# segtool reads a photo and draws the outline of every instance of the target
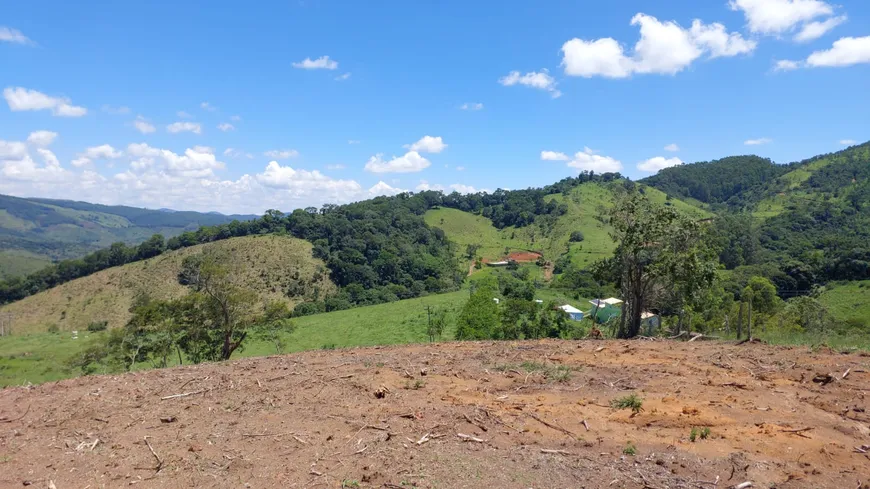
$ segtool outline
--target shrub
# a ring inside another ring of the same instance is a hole
[[[635,394],[634,394],[617,399],[611,400],[611,407],[618,409],[632,409],[633,414],[637,414],[643,410],[642,406],[643,400]]]
[[[48,333],[55,334],[59,333],[59,328],[57,324],[51,323],[53,324],[48,325],[47,330]]]
[[[581,231],[574,231],[570,234],[569,241],[570,242],[580,242],[584,241],[585,237]]]
[[[105,331],[108,327],[108,321],[104,320],[105,321],[98,321],[92,322],[88,325],[86,329],[90,332],[94,332]]]
[[[636,455],[637,450],[635,446],[632,442],[629,441],[623,450],[623,454],[626,455],[632,456]]]

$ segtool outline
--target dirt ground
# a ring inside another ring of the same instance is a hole
[[[539,253],[528,251],[523,251],[521,252],[513,252],[508,255],[507,259],[515,261],[519,263],[534,262],[543,255]]]
[[[870,488],[870,433],[865,392],[870,386],[870,358],[862,355],[760,345],[636,340],[455,343],[313,352],[111,376],[90,377],[0,391],[0,487],[78,488],[155,487],[570,488],[727,488],[751,481],[753,488]],[[644,399],[640,413],[610,407],[611,401],[633,393]],[[693,426],[700,434],[694,443],[688,439]]]

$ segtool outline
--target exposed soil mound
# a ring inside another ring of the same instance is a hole
[[[777,348],[756,344],[691,343],[632,341],[462,343],[314,352],[112,376],[102,376],[0,390],[0,487],[169,487],[333,487],[440,488],[647,487],[726,488],[752,480],[754,487],[803,488],[854,488],[870,480],[868,416],[864,394],[870,387],[867,359],[856,354],[812,353],[805,348]],[[622,398],[634,393],[643,400],[640,406]],[[833,377],[827,384],[812,381],[821,374]],[[637,410],[610,407],[616,399]]]

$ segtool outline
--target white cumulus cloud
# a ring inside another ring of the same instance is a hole
[[[569,161],[570,157],[564,153],[560,152],[548,151],[542,151],[540,156],[541,160],[548,161]]]
[[[344,81],[348,80],[351,76],[351,74],[352,73],[348,72],[333,78],[337,81]]]
[[[635,73],[646,74],[676,74],[688,67],[695,61],[705,55],[710,59],[721,57],[731,57],[752,52],[758,43],[745,39],[741,34],[727,31],[724,25],[719,23],[705,24],[696,18],[688,30],[673,21],[660,21],[655,17],[638,12],[631,20],[631,25],[640,26],[640,38],[635,45],[633,52],[629,56],[618,41],[609,37],[595,40],[571,39],[562,45],[563,60],[562,64],[566,75],[586,77],[626,78]]]
[[[485,104],[481,103],[465,103],[460,106],[460,110],[465,110],[478,111],[483,109]]]
[[[805,24],[801,30],[794,36],[794,40],[800,42],[808,42],[819,38],[847,20],[847,16],[843,15],[829,18],[823,21],[816,21]]]
[[[676,157],[668,158],[657,156],[641,162],[637,165],[638,169],[645,172],[656,172],[662,169],[683,164],[682,160]]]
[[[105,112],[114,115],[123,115],[128,114],[131,112],[130,108],[125,106],[121,106],[103,105],[101,108],[103,112]]]
[[[144,118],[139,116],[132,123],[134,127],[138,131],[143,134],[148,134],[156,132],[156,127]]]
[[[376,184],[368,189],[368,194],[373,197],[382,196],[391,196],[406,192],[408,191],[403,189],[393,187],[382,181],[380,181]]]
[[[306,69],[321,69],[334,70],[338,68],[338,62],[332,59],[328,56],[322,56],[314,60],[307,57],[302,61],[292,63],[293,68]]]
[[[729,5],[732,10],[743,12],[750,32],[769,35],[780,35],[791,31],[801,25],[820,17],[826,17],[833,14],[833,7],[824,1],[818,0],[730,0]]]
[[[204,110],[208,111],[213,112],[217,110],[217,108],[212,105],[207,101],[200,103],[200,107]]]
[[[549,74],[548,70],[545,69],[540,72],[530,72],[522,74],[518,71],[512,71],[507,75],[497,80],[504,86],[508,86],[521,85],[549,92],[552,98],[557,98],[562,95],[561,91],[557,89],[557,83],[553,77]]]
[[[664,150],[667,151],[672,152],[676,152],[680,151],[680,150],[679,146],[675,143],[671,143],[664,147]]]
[[[41,92],[20,87],[7,87],[3,92],[4,97],[11,111],[27,111],[50,110],[52,115],[62,117],[80,117],[87,114],[87,109],[83,107],[73,105],[69,98],[61,97],[55,97],[47,95]]]
[[[416,142],[405,146],[406,149],[422,153],[440,153],[448,146],[443,141],[442,137],[434,137],[426,135]]]
[[[870,63],[870,36],[864,37],[844,37],[834,42],[832,48],[827,50],[813,52],[806,60],[807,67],[843,67],[857,64]]]
[[[32,145],[42,147],[49,146],[57,138],[58,134],[55,132],[44,130],[36,131],[30,133],[27,139],[27,142]]]
[[[201,126],[199,123],[187,122],[174,122],[176,123],[169,124],[166,128],[168,132],[175,134],[185,132],[191,132],[197,134],[202,134]]]
[[[839,142],[841,145],[850,146],[857,144],[857,142],[856,140],[848,139],[842,139],[844,140],[840,140]]]
[[[378,154],[370,158],[364,167],[366,171],[374,173],[403,173],[420,172],[431,165],[430,161],[423,157],[417,151],[410,151],[400,157],[394,157],[388,161],[383,159],[383,154]]]
[[[780,72],[781,71],[790,71],[795,70],[801,67],[801,62],[792,60],[777,60],[774,66],[774,71]]]
[[[235,128],[232,124],[228,123],[222,123],[217,126],[220,131],[226,132],[235,130]]]

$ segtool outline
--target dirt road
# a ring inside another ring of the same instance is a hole
[[[859,355],[757,345],[631,341],[459,343],[314,352],[112,376],[99,376],[0,391],[0,487],[181,487],[579,488],[724,488],[751,481],[754,487],[801,488],[859,488],[870,482],[870,433],[865,392],[870,386],[870,359]],[[640,412],[611,408],[611,401],[635,393],[644,400]]]

